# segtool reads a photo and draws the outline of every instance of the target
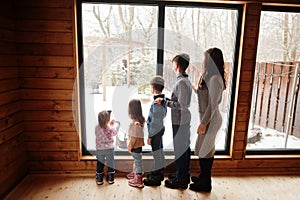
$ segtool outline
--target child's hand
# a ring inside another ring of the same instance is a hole
[[[152,139],[150,138],[148,138],[147,143],[148,145],[152,145],[151,144]]]
[[[115,120],[111,120],[110,123],[111,126],[114,126],[115,122]]]
[[[155,104],[161,104],[161,101],[164,99],[162,98],[156,98],[154,101]]]
[[[128,152],[131,153],[131,148],[128,148]]]

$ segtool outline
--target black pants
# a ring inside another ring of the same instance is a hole
[[[162,138],[164,134],[165,128],[164,128],[161,130],[151,138],[151,142],[152,152],[154,160],[153,173],[156,174],[160,174],[164,168],[165,160],[165,158],[163,148],[163,142]]]
[[[172,125],[173,133],[174,154],[175,154],[176,173],[176,177],[180,180],[184,179],[189,178],[190,174],[190,158],[191,154],[190,145],[190,124],[183,124],[181,125]]]

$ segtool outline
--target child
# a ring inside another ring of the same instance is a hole
[[[108,167],[107,180],[109,184],[113,184],[114,182],[115,169],[114,156],[114,140],[113,136],[117,135],[117,130],[113,127],[114,125],[114,120],[110,120],[110,116],[109,112],[105,111],[101,111],[98,115],[98,124],[95,129],[96,141],[96,154],[97,160],[96,177],[96,181],[98,185],[99,185],[103,184],[104,170],[104,166],[105,160],[106,158],[107,165]]]
[[[149,133],[147,143],[151,145],[154,161],[154,165],[153,170],[149,176],[143,181],[145,185],[150,186],[160,186],[161,182],[164,178],[163,169],[164,171],[164,164],[165,158],[164,160],[163,143],[162,138],[164,134],[165,129],[164,124],[164,119],[166,115],[167,111],[167,107],[160,104],[155,104],[153,103],[150,108],[149,114],[147,119],[148,133]],[[160,76],[155,76],[150,80],[151,90],[153,94],[154,101],[157,98],[165,98],[165,96],[162,92],[164,88],[164,79]]]
[[[134,159],[133,171],[131,173],[127,174],[127,178],[129,179],[128,184],[131,186],[140,188],[144,187],[144,185],[142,179],[142,146],[144,146],[144,130],[145,119],[142,114],[142,109],[140,100],[134,99],[129,102],[128,111],[129,116],[132,120],[129,126],[128,135],[128,150],[132,155]]]
[[[175,158],[176,170],[176,175],[171,175],[165,182],[166,187],[174,189],[179,188],[186,189],[190,181],[190,153],[191,155],[190,146],[190,128],[191,114],[189,110],[191,100],[192,90],[192,86],[187,74],[186,69],[188,68],[190,59],[188,54],[180,54],[175,56],[172,60],[174,70],[177,75],[177,79],[172,91],[171,100],[165,100],[162,98],[156,98],[155,103],[164,105],[171,108],[171,114],[173,134],[173,141]]]

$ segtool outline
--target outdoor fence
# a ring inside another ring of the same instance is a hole
[[[256,125],[266,128],[274,129],[281,132],[299,137],[300,137],[300,104],[299,81],[299,62],[290,63],[282,62],[278,62],[274,63],[257,63],[253,90],[252,103],[252,111],[250,128],[252,128]]]

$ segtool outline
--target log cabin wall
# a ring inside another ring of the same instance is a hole
[[[51,1],[43,0],[16,0],[14,4],[16,24],[16,42],[20,72],[22,101],[22,114],[24,129],[24,137],[28,159],[28,164],[30,172],[41,171],[39,172],[56,171],[61,172],[76,170],[79,158],[79,138],[74,121],[72,108],[73,104],[73,88],[75,84],[76,76],[75,53],[75,18],[73,1],[67,0],[55,0]]]
[[[1,5],[0,22],[0,56],[1,60],[0,67],[0,152],[1,158],[0,171],[0,196],[10,190],[27,172],[32,173],[94,173],[96,165],[95,157],[81,157],[80,137],[75,125],[77,109],[76,101],[77,97],[74,89],[77,69],[76,38],[76,24],[75,3],[71,0],[5,0]],[[252,89],[255,66],[256,52],[261,6],[264,1],[260,1],[241,1],[237,3],[244,3],[244,18],[241,37],[240,64],[237,89],[238,93],[236,103],[236,114],[235,125],[232,138],[232,148],[230,156],[216,159],[213,169],[214,175],[243,174],[300,174],[299,156],[277,158],[247,158],[245,154],[247,141],[247,130],[250,111]],[[116,161],[117,168],[130,169],[132,162],[131,158]],[[274,0],[275,3],[295,4],[299,5],[298,0]],[[197,172],[199,168],[197,159],[192,159],[191,164],[192,172]],[[232,2],[229,0],[225,0],[221,2]]]
[[[0,12],[0,200],[3,193],[13,187],[16,182],[24,177],[27,173],[27,161],[24,142],[22,132],[22,128],[21,103],[19,71],[16,57],[15,32],[15,26],[13,12],[13,1],[7,0],[1,1]]]

